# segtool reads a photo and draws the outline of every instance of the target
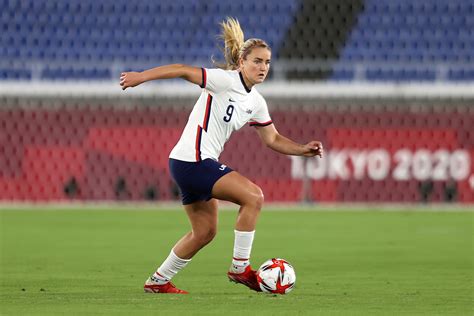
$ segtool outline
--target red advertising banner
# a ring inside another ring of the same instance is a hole
[[[267,201],[297,202],[301,199],[326,202],[348,201],[371,202],[474,202],[474,174],[472,165],[474,160],[474,114],[469,111],[410,111],[403,107],[393,107],[372,112],[337,108],[333,110],[323,110],[303,108],[272,111],[273,120],[280,133],[301,143],[319,139],[326,145],[323,159],[285,156],[274,152],[262,145],[253,127],[246,127],[232,136],[220,160],[262,186]],[[95,107],[83,106],[78,108],[63,107],[59,109],[37,108],[28,109],[12,108],[0,110],[0,201],[97,200],[176,200],[179,194],[168,173],[168,154],[180,136],[190,110],[147,106],[130,109],[117,109],[110,106]]]

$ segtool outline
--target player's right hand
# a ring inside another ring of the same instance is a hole
[[[136,72],[122,72],[120,78],[120,85],[122,86],[122,90],[126,90],[125,89],[130,87],[134,87],[142,83],[143,81],[141,74],[142,73]]]

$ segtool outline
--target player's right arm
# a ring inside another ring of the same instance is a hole
[[[202,68],[194,67],[181,64],[171,64],[169,65],[161,66],[146,70],[142,72],[125,72],[121,73],[120,80],[120,84],[123,90],[130,87],[134,87],[145,82],[154,80],[163,79],[181,78],[186,80],[192,83],[202,86],[204,83],[203,72]]]

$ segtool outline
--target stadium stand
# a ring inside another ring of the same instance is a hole
[[[174,62],[210,66],[210,56],[220,57],[215,38],[219,22],[229,15],[239,19],[248,37],[261,37],[268,41],[273,50],[272,77],[257,89],[267,98],[273,121],[281,133],[301,142],[315,138],[324,142],[327,157],[321,160],[292,158],[264,149],[252,129],[245,128],[227,144],[221,160],[249,177],[263,188],[267,201],[292,202],[300,201],[347,202],[474,202],[474,119],[473,114],[474,84],[474,5],[473,1],[409,0],[282,0],[278,1],[210,0],[138,1],[116,0],[0,0],[0,201],[177,200],[177,192],[167,169],[167,155],[178,138],[200,89],[192,85],[149,84],[123,92],[117,84],[119,72]]]
[[[427,1],[411,1],[369,0],[364,2],[364,9],[358,17],[358,21],[341,53],[336,68],[343,68],[343,64],[355,63],[366,66],[365,79],[381,81],[398,81],[473,80],[474,42],[474,3],[470,1],[457,0],[453,1],[431,0]],[[338,79],[347,79],[348,75],[346,70],[342,72],[336,70],[331,78]]]
[[[286,30],[292,21],[293,15],[298,7],[298,1],[282,0],[276,4],[270,0],[254,2],[225,0],[217,1],[154,1],[150,0],[134,2],[124,0],[112,1],[75,0],[71,1],[50,1],[40,0],[10,1],[4,0],[2,5],[0,41],[0,57],[3,61],[0,74],[2,79],[112,79],[114,64],[144,65],[174,62],[203,63],[209,66],[209,57],[219,53],[215,36],[218,29],[218,23],[230,14],[238,18],[247,32],[247,36],[265,38],[272,47],[279,47]]]
[[[209,65],[209,56],[219,56],[215,41],[216,25],[229,14],[237,17],[245,28],[248,37],[260,37],[266,39],[272,47],[283,73],[274,76],[290,79],[313,79],[395,81],[417,80],[422,81],[444,80],[465,81],[474,79],[473,57],[474,53],[474,6],[472,1],[456,0],[452,1],[434,0],[409,1],[371,0],[344,1],[284,0],[276,2],[268,0],[254,2],[225,0],[202,1],[180,0],[167,2],[149,0],[134,2],[124,0],[112,1],[75,0],[67,1],[26,0],[14,1],[2,0],[0,43],[0,80],[109,79],[115,77],[118,65],[138,65],[144,67],[153,64],[183,61]],[[304,70],[294,69],[291,61],[309,60]]]

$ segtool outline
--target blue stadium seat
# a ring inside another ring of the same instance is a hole
[[[431,81],[435,79],[436,75],[435,70],[429,70],[407,69],[374,69],[376,70],[368,69],[366,75],[367,80],[384,81]]]
[[[269,41],[277,43],[284,36],[299,2],[294,0],[282,0],[277,5],[271,0],[255,2],[229,0],[204,2],[195,0],[175,0],[168,2],[159,2],[152,0],[133,2],[125,0],[107,0],[103,1],[85,0],[56,1],[38,0],[10,1],[4,0],[0,3],[3,9],[2,22],[4,22],[0,38],[1,46],[15,46],[16,50],[1,49],[2,56],[13,61],[25,58],[32,58],[36,61],[47,62],[60,56],[65,59],[70,60],[85,58],[100,61],[106,58],[116,59],[145,58],[149,60],[159,56],[163,60],[173,59],[176,54],[176,49],[181,49],[183,42],[185,47],[191,47],[198,41],[205,42],[202,54],[192,53],[192,60],[217,53],[214,35],[218,30],[217,23],[226,17],[229,11],[240,18],[248,34],[268,35]],[[168,42],[173,48],[155,52],[155,43]],[[272,25],[271,31],[267,33],[262,25]],[[117,48],[116,42],[126,43],[128,46]],[[201,30],[200,36],[194,36],[197,30]],[[254,17],[248,12],[255,12]],[[25,39],[19,43],[17,39]],[[265,15],[258,13],[266,11]],[[154,52],[150,56],[147,52]]]
[[[474,81],[474,68],[470,68],[472,69],[464,69],[450,70],[448,73],[448,79],[454,81]]]
[[[7,80],[30,80],[32,77],[31,71],[27,69],[6,68],[4,69],[0,69],[0,79]]]
[[[414,80],[429,81],[436,80],[436,65],[443,67],[450,64],[464,63],[469,64],[474,58],[474,5],[473,1],[454,0],[449,2],[441,0],[421,0],[417,1],[403,0],[366,0],[365,9],[358,18],[358,21],[340,55],[339,66],[351,63],[390,63],[404,64],[403,69],[391,70],[367,70],[367,79],[377,81],[396,80]],[[469,71],[461,71],[457,70],[449,72],[448,80],[469,80],[473,74]],[[416,67],[421,63],[429,63],[435,66],[432,71],[421,71]],[[335,71],[331,79],[339,80],[343,77]]]
[[[85,68],[75,69],[70,67],[47,68],[42,72],[41,77],[42,79],[53,80],[74,79],[78,80],[101,79],[108,79],[111,75],[109,69],[91,68]]]
[[[13,1],[0,0],[2,22],[0,26],[0,56],[3,62],[28,62],[47,65],[54,62],[61,62],[66,66],[86,62],[90,65],[118,62],[156,64],[172,61],[209,64],[209,56],[219,57],[215,36],[218,31],[218,23],[229,15],[238,17],[248,37],[262,37],[272,46],[274,57],[278,57],[278,52],[302,0],[263,0],[257,1],[235,0],[180,0],[166,1],[144,0],[139,1],[119,0],[70,0],[66,1],[32,0]],[[340,54],[340,59],[333,72],[332,80],[349,80],[354,77],[354,71],[348,71],[344,65],[358,63],[367,64],[388,63],[405,64],[405,68],[394,71],[383,71],[367,70],[368,80],[436,80],[432,73],[420,72],[416,66],[421,63],[430,63],[434,65],[468,64],[474,61],[474,2],[461,0],[365,0],[364,9],[358,17],[357,22]],[[101,79],[108,74],[99,68],[94,71],[89,69],[70,71],[44,68],[44,77],[50,79],[57,75],[60,79],[93,78]],[[27,80],[32,68],[25,71],[4,66],[0,71],[2,79],[18,78]],[[470,80],[472,72],[455,69],[446,76],[450,80]]]

